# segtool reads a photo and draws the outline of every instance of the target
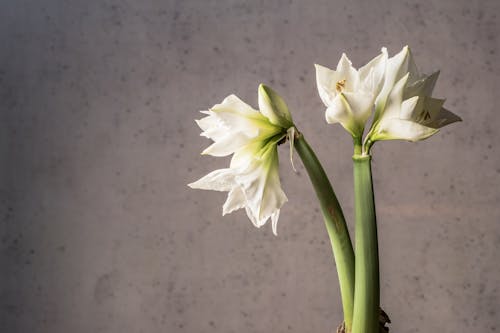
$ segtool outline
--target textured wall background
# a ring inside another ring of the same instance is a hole
[[[350,138],[339,126],[327,126],[315,85],[313,62],[333,67],[345,50],[357,67],[376,55],[384,44],[393,54],[409,43],[423,71],[442,70],[435,95],[448,98],[446,105],[465,120],[420,143],[388,142],[374,146],[374,172],[379,218],[383,305],[392,318],[392,332],[500,332],[500,267],[497,260],[500,247],[500,131],[500,117],[498,113],[500,4],[495,0],[473,2],[464,0],[404,1],[105,1],[5,0],[0,2],[0,127],[1,174],[0,332],[332,332],[341,319],[339,293],[329,245],[313,191],[299,161],[297,176],[282,158],[282,182],[289,199],[281,214],[278,238],[272,235],[270,225],[255,230],[242,211],[222,218],[223,193],[189,190],[186,184],[229,161],[198,155],[210,142],[201,137],[193,118],[232,92],[256,106],[256,87],[261,81],[274,87],[287,100],[296,121],[324,163],[351,222],[353,209]]]

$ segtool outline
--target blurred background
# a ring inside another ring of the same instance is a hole
[[[382,304],[392,319],[391,332],[500,332],[500,190],[500,118],[498,106],[500,26],[500,3],[495,0],[374,1],[184,1],[4,0],[0,2],[0,176],[1,249],[0,254],[0,332],[149,332],[333,332],[342,319],[337,277],[325,228],[314,193],[298,158],[296,175],[287,161],[288,147],[280,147],[282,185],[290,200],[281,211],[277,237],[272,235],[270,224],[256,230],[242,211],[221,217],[225,193],[191,190],[185,185],[230,161],[198,154],[211,143],[200,136],[194,118],[232,92],[257,108],[257,85],[262,82],[274,87],[288,102],[294,118],[326,168],[351,226],[353,218],[351,138],[340,126],[327,125],[315,84],[314,62],[333,68],[344,51],[358,68],[387,46],[392,55],[408,43],[422,72],[442,70],[434,96],[448,98],[445,106],[462,117],[464,122],[449,126],[428,140],[419,143],[387,142],[375,144],[373,165],[380,239]]]

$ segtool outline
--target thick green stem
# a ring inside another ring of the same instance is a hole
[[[352,333],[379,333],[379,306],[380,300],[379,269],[378,248],[376,218],[372,179],[371,174],[371,156],[367,155],[362,156],[354,154],[353,158],[354,166],[355,212],[356,221],[355,224],[355,249],[356,253],[355,272],[355,291]]]
[[[343,307],[346,332],[351,332],[352,322],[354,294],[354,275],[355,261],[353,249],[343,212],[325,172],[315,154],[304,138],[302,134],[298,134],[295,140],[295,147],[307,171],[319,200],[328,234],[330,238],[333,253],[337,268]]]

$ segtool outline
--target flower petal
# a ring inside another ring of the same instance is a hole
[[[196,181],[192,183],[188,184],[188,186],[194,189],[212,190],[219,191],[229,191],[236,185],[235,178],[235,174],[234,170],[230,168],[220,169],[211,172],[205,176]]]
[[[277,210],[276,212],[271,215],[272,227],[273,232],[276,237],[277,235],[277,223],[279,218],[280,212],[280,210]]]
[[[326,107],[330,106],[333,100],[338,94],[336,90],[336,83],[341,80],[340,75],[334,71],[326,67],[316,64],[315,63],[316,73],[316,79],[318,91],[321,99]]]
[[[411,83],[409,81],[405,91],[404,98],[408,98],[414,96],[431,96],[440,73],[438,70],[430,75],[422,77],[416,81]]]
[[[385,69],[387,62],[388,57],[387,50],[383,47],[381,54],[376,57],[369,62],[358,70],[359,75],[359,79],[363,86],[362,88],[366,91],[371,93],[377,96],[382,88],[384,80]]]
[[[352,65],[352,63],[346,55],[347,54],[343,53],[339,62],[337,66],[336,73],[341,78],[334,83],[336,83],[341,80],[345,80],[344,87],[345,91],[356,91],[358,86],[359,80],[359,76],[357,71]]]
[[[369,117],[373,107],[374,96],[372,94],[362,93],[346,92],[342,94],[347,102],[350,108],[352,115],[357,121],[360,126],[364,127],[366,122]]]
[[[393,118],[395,119],[389,119],[380,124],[380,130],[375,135],[372,141],[383,140],[391,140],[398,139],[411,141],[413,142],[425,139],[436,133],[439,130],[432,128],[428,127],[420,124],[413,121]]]
[[[388,98],[394,86],[407,72],[409,55],[410,55],[408,46],[405,46],[399,53],[392,57],[387,60],[387,65],[385,69],[384,82],[383,86],[376,100],[376,109],[374,122],[378,120],[380,111],[384,108]],[[383,48],[382,51],[387,52],[385,48]]]
[[[226,135],[218,140],[208,147],[201,153],[204,155],[210,155],[219,157],[223,156],[227,156],[242,148],[250,143],[252,138],[247,136],[244,133],[239,132],[235,133],[226,133]]]
[[[236,181],[242,186],[247,200],[247,205],[257,220],[263,223],[278,209],[287,201],[287,197],[282,190],[279,178],[279,170],[277,148],[275,144],[267,146],[267,151],[263,154],[261,159],[254,159],[245,169],[240,171],[236,177]]]
[[[243,191],[241,187],[239,186],[235,186],[229,191],[227,199],[223,206],[223,215],[229,214],[230,213],[241,208],[244,208],[246,205],[246,199]]]
[[[450,111],[444,108],[442,108],[438,116],[431,122],[427,124],[426,125],[426,126],[437,129],[445,126],[452,123],[462,121],[462,119],[458,116]]]
[[[403,100],[403,94],[405,86],[409,76],[409,74],[406,74],[396,83],[391,91],[386,104],[382,114],[379,115],[380,122],[385,121],[382,119],[387,119],[398,118],[400,117],[401,107]]]
[[[347,102],[343,96],[340,93],[332,102],[330,106],[326,109],[325,116],[326,121],[330,124],[341,123],[344,127],[348,126],[352,119],[352,116],[348,106]]]

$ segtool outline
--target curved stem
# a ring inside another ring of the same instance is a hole
[[[367,155],[360,156],[355,154],[353,157],[354,167],[355,209],[355,215],[356,219],[355,228],[356,235],[355,244],[356,255],[355,270],[355,289],[352,333],[379,333],[380,294],[378,246],[375,208],[371,170],[371,156]]]
[[[308,144],[302,134],[298,133],[296,136],[294,145],[306,169],[319,200],[325,223],[330,240],[337,269],[342,300],[346,332],[350,332],[352,324],[354,293],[354,275],[355,261],[353,248],[343,213],[332,187],[324,170],[312,149]]]

